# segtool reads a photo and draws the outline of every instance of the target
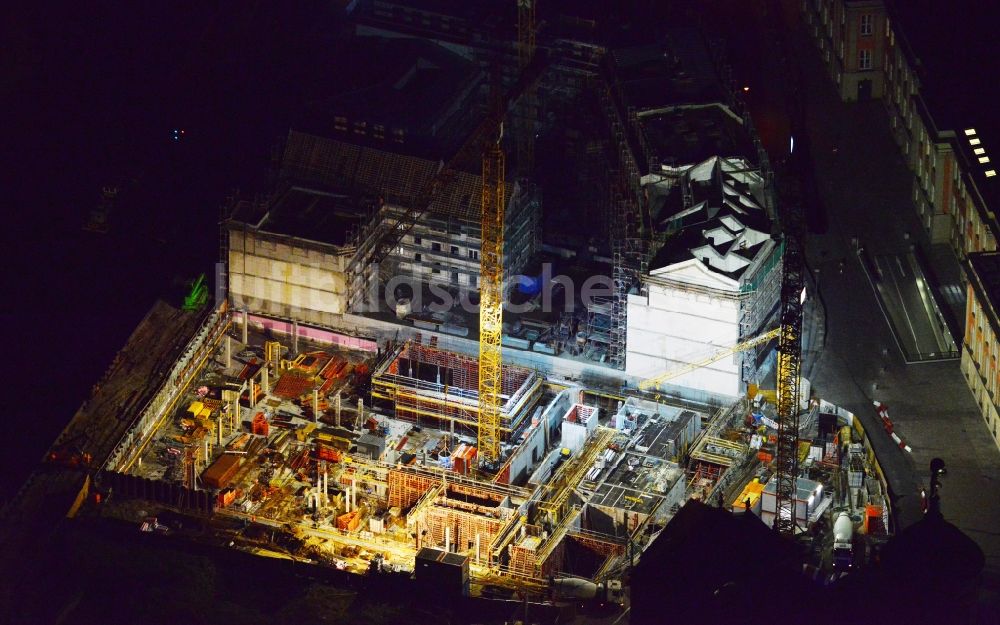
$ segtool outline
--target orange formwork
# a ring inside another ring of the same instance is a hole
[[[428,490],[440,483],[437,479],[396,470],[390,470],[388,474],[388,507],[397,507],[401,510],[406,510],[413,506]]]
[[[272,394],[281,398],[290,400],[295,399],[311,391],[314,387],[313,377],[293,370],[289,370],[282,374],[273,389]]]
[[[454,545],[453,550],[462,553],[468,551],[475,557],[476,536],[479,536],[479,557],[483,563],[489,560],[489,546],[503,525],[503,519],[491,516],[487,516],[471,511],[435,505],[427,510],[424,519],[430,538],[438,544],[445,544],[445,528],[450,528],[450,539]]]

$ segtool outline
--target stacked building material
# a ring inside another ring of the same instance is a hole
[[[207,486],[214,488],[225,488],[235,475],[241,463],[241,457],[233,454],[223,454],[201,474],[202,482]]]

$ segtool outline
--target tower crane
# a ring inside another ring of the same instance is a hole
[[[520,72],[516,85],[524,84],[524,88],[511,94],[505,100],[491,93],[491,113],[487,119],[493,124],[485,129],[482,156],[481,229],[479,331],[479,375],[478,458],[482,466],[488,467],[500,460],[502,368],[503,249],[504,239],[505,177],[505,157],[502,146],[504,112],[514,104],[511,98],[530,91],[544,66],[544,56],[535,54],[534,0],[518,0],[518,52]],[[520,144],[533,139],[529,136],[520,138]]]
[[[795,515],[798,467],[799,419],[799,387],[801,367],[801,342],[804,295],[804,265],[797,217],[794,213],[786,230],[781,296],[780,331],[778,345],[777,376],[777,419],[778,427],[775,459],[776,505],[774,528],[778,533],[793,538],[796,528]]]
[[[718,361],[728,356],[751,349],[767,342],[779,336],[781,329],[780,327],[716,352],[703,359],[666,371],[655,376],[641,381],[638,385],[639,389],[644,391],[654,389],[662,383]]]

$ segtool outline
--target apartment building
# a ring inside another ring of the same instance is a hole
[[[837,86],[841,98],[846,101],[864,100],[882,97],[884,89],[884,60],[885,32],[887,21],[886,10],[882,0],[803,0],[802,9],[807,28],[819,50],[831,79]]]
[[[962,352],[961,367],[995,443],[1000,447],[1000,415],[998,411],[998,387],[1000,383],[1000,370],[997,365],[1000,331],[1000,253],[973,252],[969,254],[965,264],[966,272],[969,278],[965,338]]]

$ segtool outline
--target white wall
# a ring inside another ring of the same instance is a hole
[[[739,303],[733,298],[717,297],[656,284],[648,284],[648,295],[629,295],[627,314],[627,342],[626,373],[642,378],[652,377],[658,374],[707,357],[739,342]],[[729,356],[704,367],[670,380],[671,384],[722,395],[739,396],[741,383],[738,356]]]
[[[321,314],[344,314],[347,303],[345,269],[347,257],[318,251],[294,244],[260,239],[252,233],[233,230],[230,235],[229,268],[230,296],[236,308],[247,308],[254,311],[291,316],[300,311],[310,311]]]

